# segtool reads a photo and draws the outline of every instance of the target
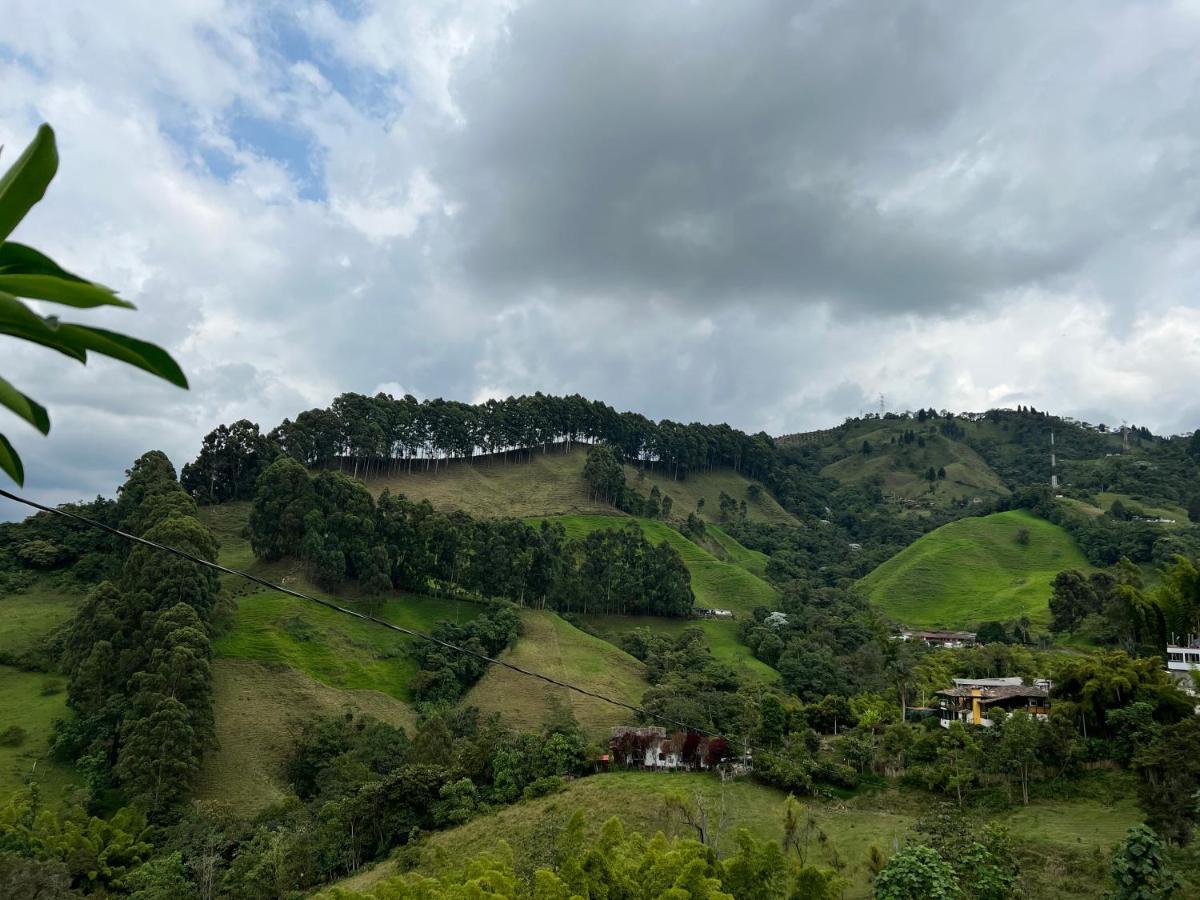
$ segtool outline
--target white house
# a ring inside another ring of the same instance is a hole
[[[1193,671],[1200,671],[1200,647],[1190,645],[1198,642],[1193,641],[1188,645],[1167,644],[1167,669],[1172,672],[1187,673]]]

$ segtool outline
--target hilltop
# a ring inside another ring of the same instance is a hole
[[[569,449],[561,444],[514,460],[510,455],[490,455],[446,462],[433,469],[418,464],[413,470],[364,477],[364,482],[375,496],[386,489],[414,500],[428,500],[435,508],[444,511],[460,510],[480,517],[530,517],[584,515],[626,515],[609,504],[591,497],[583,473],[588,448],[578,445]],[[707,523],[719,523],[719,497],[723,492],[739,500],[746,499],[754,481],[728,468],[715,468],[691,473],[684,479],[674,479],[652,468],[625,463],[626,484],[647,497],[654,486],[673,498],[675,514],[681,517],[692,511]],[[796,525],[796,519],[788,513],[764,490],[746,508],[750,521]]]
[[[1058,572],[1066,568],[1089,569],[1088,563],[1070,536],[1062,529],[1021,509],[982,517],[957,520],[929,533],[867,575],[860,583],[873,602],[892,619],[911,627],[975,629],[983,621],[1008,621],[1027,616],[1035,625],[1044,626],[1049,620],[1050,583]]]

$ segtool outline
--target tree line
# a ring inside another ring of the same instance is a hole
[[[619,450],[625,459],[656,463],[679,478],[690,472],[724,465],[758,478],[769,469],[775,442],[763,432],[752,436],[725,425],[684,424],[665,419],[657,423],[638,413],[619,412],[607,404],[575,395],[560,397],[538,393],[475,404],[439,399],[420,401],[408,394],[400,399],[381,393],[372,397],[348,392],[336,398],[328,409],[311,409],[283,422],[268,435],[284,453],[310,467],[327,467],[339,462],[350,466],[354,475],[384,474],[418,466],[434,469],[454,459],[469,460],[479,455],[505,454],[529,457],[535,450],[547,451],[554,446],[569,448],[576,443],[606,443]]]
[[[463,512],[440,513],[426,501],[415,502],[384,490],[377,502],[362,483],[338,471],[323,470],[312,475],[299,463],[285,456],[271,464],[259,479],[249,522],[250,541],[256,554],[269,560],[286,556],[308,561],[318,579],[329,585],[353,579],[369,595],[396,588],[425,592],[433,590],[484,600],[507,600],[520,605],[582,613],[688,616],[694,602],[688,571],[679,555],[666,541],[653,546],[633,521],[624,529],[595,531],[578,540],[568,540],[561,524],[544,521],[536,527],[516,519],[476,519]]]
[[[142,545],[116,548],[122,558],[119,577],[97,584],[66,631],[61,661],[68,678],[68,704],[75,716],[56,724],[55,753],[74,761],[101,807],[115,797],[133,801],[157,820],[167,816],[189,793],[204,753],[215,741],[212,706],[210,625],[219,587],[213,571]],[[207,559],[215,559],[218,545],[210,532],[196,517],[196,504],[180,486],[170,462],[161,452],[151,451],[136,460],[111,509],[110,525]]]

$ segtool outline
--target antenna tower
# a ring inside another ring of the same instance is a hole
[[[879,397],[879,401],[880,417],[882,419],[885,413],[885,397],[883,393],[880,393]]]
[[[1056,465],[1056,457],[1054,449],[1054,433],[1052,429],[1050,432],[1050,455],[1051,477],[1051,486],[1053,490],[1057,490],[1059,486]]]

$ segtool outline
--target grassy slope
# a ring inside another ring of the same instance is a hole
[[[63,676],[21,671],[7,666],[0,666],[0,730],[19,725],[27,734],[19,746],[0,746],[0,801],[22,787],[31,777],[38,783],[43,799],[52,802],[60,799],[79,783],[72,768],[54,762],[49,756],[49,745],[53,732],[53,721],[66,716],[66,680]]]
[[[214,663],[214,715],[219,748],[206,756],[197,791],[197,800],[222,804],[236,814],[251,815],[270,803],[284,799],[287,793],[280,770],[295,727],[301,720],[320,715],[335,715],[352,708],[393,724],[411,727],[415,718],[408,706],[381,692],[366,690],[342,691],[327,686],[290,667],[239,659],[217,659]]]
[[[264,591],[239,598],[231,629],[218,636],[214,648],[218,656],[288,666],[335,688],[376,690],[402,700],[409,700],[408,683],[418,669],[406,652],[411,639],[366,622],[280,594]],[[405,596],[387,601],[376,615],[390,621],[425,632],[444,619],[466,621],[482,611],[480,605],[416,596]]]
[[[665,523],[656,520],[638,519],[638,523],[649,540],[655,543],[666,541],[677,550],[690,571],[692,586],[698,606],[709,608],[727,608],[746,616],[757,606],[772,606],[776,598],[776,591],[767,582],[735,563],[722,560],[691,541]],[[608,516],[566,516],[553,519],[563,525],[569,537],[577,538],[599,529],[622,527],[624,520]],[[737,543],[725,535],[724,540],[730,544]],[[751,551],[741,548],[742,554],[751,554]]]
[[[860,483],[879,478],[883,493],[918,499],[931,498],[939,506],[963,497],[992,498],[1009,494],[996,472],[973,450],[964,443],[948,439],[936,432],[936,426],[930,423],[894,420],[867,420],[859,423],[839,434],[838,440],[826,448],[825,455],[830,461],[821,473],[844,483]],[[937,481],[931,493],[924,473],[930,466],[947,470],[945,479]],[[913,430],[925,438],[926,446],[899,443],[900,437],[906,429]],[[872,453],[862,454],[861,449],[864,439],[872,445]],[[890,443],[894,436],[897,444]]]
[[[0,596],[0,655],[18,653],[30,648],[56,628],[71,619],[83,598],[83,592],[78,589],[63,589],[43,579],[21,593]]]
[[[419,470],[387,477],[373,477],[366,482],[372,493],[378,494],[385,488],[417,500],[428,499],[439,511],[461,510],[483,517],[553,515],[614,512],[607,504],[591,501],[582,475],[587,449],[577,448],[569,452],[553,451],[544,454],[535,452],[529,462],[507,462],[485,459],[470,464],[458,462],[437,472]]]
[[[1132,507],[1138,508],[1146,515],[1175,520],[1176,525],[1187,526],[1191,524],[1186,510],[1179,506],[1139,500],[1135,496],[1108,492],[1103,492],[1096,495],[1106,512],[1110,509],[1114,501],[1119,499],[1127,508]]]
[[[730,469],[719,469],[693,474],[684,480],[673,480],[668,475],[650,470],[643,470],[639,479],[639,469],[633,465],[625,465],[626,483],[644,495],[649,495],[653,486],[658,486],[661,493],[672,498],[672,517],[682,519],[694,511],[709,524],[718,522],[720,493],[724,492],[738,501],[747,500],[747,517],[753,521],[777,524],[797,524],[797,520],[785,510],[764,489],[758,501],[751,502],[746,495],[752,481]],[[698,501],[704,500],[704,508],[697,510]]]
[[[765,570],[765,555],[747,549],[716,527],[710,526],[707,530],[717,548],[727,557],[721,560],[661,521],[636,519],[648,539],[656,543],[665,540],[678,550],[691,575],[691,584],[699,607],[732,609],[739,617],[748,616],[756,606],[776,607],[777,594],[774,588],[752,570]],[[669,633],[677,633],[689,625],[697,625],[705,631],[710,649],[714,656],[753,678],[770,680],[776,677],[774,670],[754,658],[750,650],[737,639],[738,622],[727,620],[683,620],[652,617],[588,617],[592,627],[612,641],[617,641],[619,634],[643,626]],[[595,529],[621,527],[625,520],[599,516],[572,516],[558,518],[570,537],[579,537]]]
[[[628,772],[593,776],[573,782],[562,793],[509,807],[430,837],[426,868],[433,869],[491,849],[504,839],[513,848],[519,871],[527,872],[550,861],[554,837],[577,807],[587,811],[589,828],[594,835],[610,816],[620,816],[628,828],[649,835],[661,829],[668,834],[684,834],[682,827],[663,808],[668,794],[701,795],[713,806],[720,804],[721,782],[706,775]],[[860,795],[845,801],[806,801],[825,840],[814,840],[809,858],[818,865],[831,866],[840,861],[849,884],[847,898],[870,897],[869,875],[863,863],[872,844],[890,855],[897,843],[902,843],[920,813],[930,808],[929,795],[892,790],[882,793]],[[1109,804],[1090,799],[1076,802],[1039,802],[1003,817],[1017,839],[1044,842],[1045,849],[1075,851],[1111,847],[1139,817],[1133,802],[1125,798]],[[725,786],[725,825],[722,832],[722,852],[729,852],[737,827],[744,826],[762,840],[778,840],[781,836],[783,793],[740,779]],[[1076,891],[1065,890],[1057,871],[1026,871],[1037,896],[1095,896],[1105,872],[1102,865],[1091,880]],[[392,863],[385,863],[340,884],[362,890],[396,872]],[[1041,891],[1054,878],[1057,890],[1052,894]]]
[[[587,625],[613,644],[619,644],[621,635],[643,627],[662,634],[677,635],[686,628],[697,627],[704,631],[710,651],[715,658],[727,664],[744,676],[761,681],[770,681],[778,678],[778,673],[768,665],[755,658],[746,646],[738,640],[736,623],[719,620],[693,620],[675,619],[647,616],[588,616]]]
[[[551,612],[526,610],[522,612],[523,633],[520,639],[502,655],[503,660],[560,680],[582,685],[599,693],[627,703],[638,704],[648,685],[641,662],[605,641],[579,630]],[[509,725],[525,730],[538,730],[556,703],[567,704],[586,733],[594,739],[606,739],[612,726],[628,723],[631,715],[619,708],[566,689],[533,680],[507,669],[492,666],[464,698],[464,704],[478,706],[484,713],[499,712]]]
[[[888,615],[906,625],[920,627],[973,627],[986,620],[1006,620],[1027,614],[1037,625],[1049,622],[1050,582],[1059,571],[1068,568],[1090,569],[1078,548],[1064,530],[1025,511],[1011,511],[984,517],[963,519],[934,530],[881,565],[860,582],[872,600]],[[1023,527],[1031,533],[1029,546],[1017,544],[1016,535]]]
[[[588,448],[578,445],[567,453],[557,449],[544,454],[535,452],[527,462],[506,462],[484,457],[471,464],[457,462],[436,472],[422,470],[368,479],[366,483],[375,495],[386,488],[414,499],[427,499],[439,510],[463,510],[483,517],[595,514],[621,515],[610,506],[590,499],[582,474]],[[627,484],[646,495],[655,484],[673,498],[673,515],[680,518],[695,510],[698,499],[706,499],[701,517],[714,522],[719,508],[718,499],[722,490],[739,500],[744,499],[752,481],[729,469],[721,469],[695,474],[681,482],[648,470],[639,479],[637,466],[626,466]],[[759,502],[748,504],[748,516],[755,521],[791,523],[795,520],[765,493]]]
[[[14,725],[25,731],[25,739],[17,746],[0,746],[0,800],[18,789],[33,775],[45,800],[52,802],[60,799],[79,784],[72,768],[55,762],[48,756],[54,721],[66,716],[66,680],[62,675],[28,672],[0,665],[0,731]],[[0,596],[0,653],[18,655],[31,648],[72,616],[83,598],[77,591],[63,589],[41,579],[23,593]]]

